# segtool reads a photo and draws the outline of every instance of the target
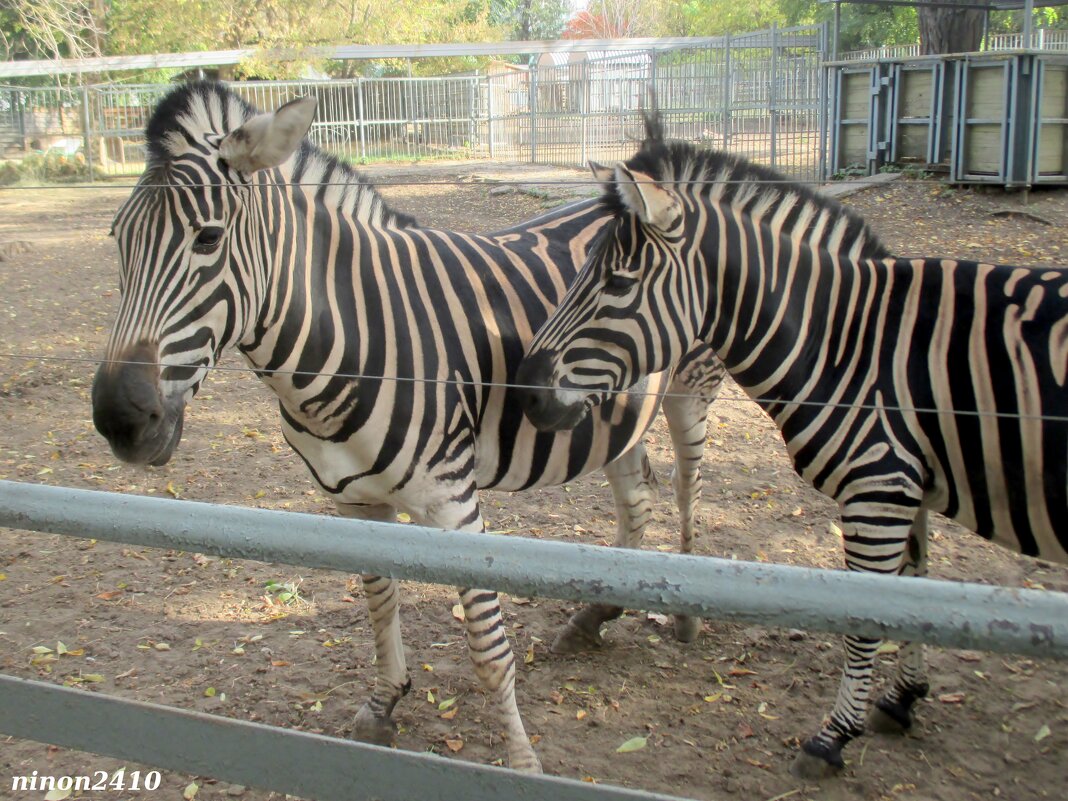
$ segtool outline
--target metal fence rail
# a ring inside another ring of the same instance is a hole
[[[558,801],[679,801],[669,796],[548,776],[528,776],[504,769],[449,759],[432,754],[403,751],[218,716],[92,693],[45,683],[0,675],[0,733],[182,772],[206,776],[319,801],[415,801],[419,799],[516,799]]]
[[[485,586],[520,594],[603,602],[659,611],[1062,658],[1068,658],[1068,594],[662,554],[271,511],[0,481],[0,526],[155,547],[195,550],[212,554],[466,586]],[[0,731],[16,736],[318,799],[371,799],[406,801],[426,795],[440,799],[520,797],[540,801],[593,801],[612,798],[650,801],[667,797],[547,777],[530,777],[429,755],[403,752],[75,690],[0,675]]]
[[[154,547],[167,548],[460,586],[490,587],[522,595],[602,602],[629,607],[762,624],[1068,659],[1068,594],[914,578],[906,578],[626,550],[487,534],[471,534],[407,525],[372,522],[0,481],[0,525]]]

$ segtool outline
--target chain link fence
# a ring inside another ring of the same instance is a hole
[[[723,37],[710,44],[675,49],[543,54],[525,65],[493,60],[479,73],[449,76],[234,82],[229,85],[259,109],[272,109],[294,97],[311,94],[320,102],[310,138],[323,148],[351,162],[480,158],[579,167],[591,159],[609,161],[629,157],[643,134],[642,111],[654,90],[668,136],[738,152],[804,179],[818,178],[826,140],[820,74],[827,39],[825,26],[810,26]],[[172,84],[107,84],[76,88],[0,87],[0,158],[13,159],[34,151],[83,158],[95,172],[123,176],[140,174],[144,167],[143,131],[153,109]]]

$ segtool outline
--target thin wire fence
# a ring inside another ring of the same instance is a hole
[[[1068,416],[904,406],[881,404],[819,401],[759,397],[755,398],[717,398],[716,402],[751,402],[790,406],[828,408],[918,414],[933,414],[966,417],[1025,420],[1068,423]],[[285,369],[258,370],[268,376],[281,375],[285,376],[341,379],[357,381],[389,381],[404,383],[512,389],[545,389],[536,385],[464,379]],[[11,359],[31,361],[100,365],[144,366],[186,371],[225,372],[251,373],[255,370],[245,367],[229,367],[199,363],[165,363],[153,361],[52,356],[0,352],[0,359]],[[687,399],[704,399],[703,395],[663,391],[654,392],[633,389],[598,391],[598,395],[608,397],[619,395]]]
[[[669,137],[736,151],[799,178],[818,178],[825,142],[820,67],[827,39],[825,26],[809,26],[722,37],[709,44],[674,49],[546,54],[526,65],[495,61],[478,73],[448,76],[233,82],[229,87],[260,109],[272,109],[297,96],[315,95],[319,107],[309,137],[322,148],[350,162],[486,158],[553,165],[583,165],[588,161],[628,158],[643,135],[642,110],[654,89]],[[78,88],[0,87],[0,159],[36,151],[83,157],[93,169],[110,176],[138,175],[145,167],[143,130],[156,104],[172,85],[119,83]]]

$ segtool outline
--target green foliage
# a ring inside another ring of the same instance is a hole
[[[531,40],[554,39],[559,37],[571,13],[571,5],[568,0],[487,0],[487,17],[490,25],[497,29],[504,38],[515,40]]]
[[[669,0],[673,8],[670,14],[672,24],[676,29],[669,32],[674,35],[684,35],[705,36],[740,33],[768,28],[773,24],[786,25],[787,18],[780,8],[780,0],[754,0],[744,3],[733,0]]]

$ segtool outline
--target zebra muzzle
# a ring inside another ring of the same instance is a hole
[[[554,358],[551,352],[541,351],[524,359],[517,374],[516,383],[520,386],[516,391],[518,399],[528,420],[541,431],[561,431],[575,428],[586,415],[587,407],[584,403],[561,400],[559,389],[554,386]]]
[[[106,438],[115,456],[125,462],[136,464],[163,465],[169,460],[181,437],[184,415],[184,402],[167,403],[161,393],[156,348],[146,342],[126,350],[116,361],[102,363],[96,374],[92,387],[93,421],[98,432]]]

